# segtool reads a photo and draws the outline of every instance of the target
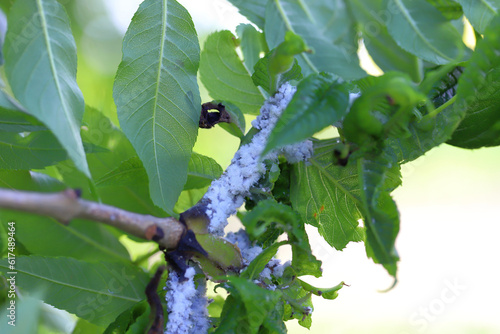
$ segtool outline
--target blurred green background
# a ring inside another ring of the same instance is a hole
[[[351,286],[341,289],[339,298],[333,301],[314,298],[315,309],[311,333],[334,333],[338,334],[365,333],[426,334],[461,333],[500,333],[500,290],[497,286],[500,282],[500,244],[497,239],[500,233],[500,148],[483,149],[468,151],[443,145],[410,164],[403,166],[403,186],[394,192],[401,214],[401,232],[396,244],[401,256],[398,285],[387,293],[378,292],[389,287],[393,282],[382,268],[367,260],[362,244],[351,244],[342,252],[334,251],[318,236],[314,228],[309,228],[313,251],[323,262],[324,278],[307,280],[321,286],[332,286],[343,280]],[[116,109],[112,99],[112,88],[114,76],[121,58],[121,41],[132,16],[141,1],[135,0],[61,0],[71,17],[79,52],[78,82],[83,92],[86,103],[101,110],[117,124]],[[226,0],[179,0],[192,14],[202,44],[211,31],[222,29],[234,30],[237,24],[246,21]],[[239,142],[218,127],[210,130],[201,130],[194,150],[215,158],[223,167],[227,166]],[[295,320],[288,323],[290,333],[308,333]],[[202,102],[211,100],[202,87]]]

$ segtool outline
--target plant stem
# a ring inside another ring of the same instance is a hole
[[[450,99],[439,107],[434,110],[425,116],[424,115],[424,119],[426,117],[432,118],[436,116],[442,111],[452,104],[456,101],[457,96],[455,95]]]
[[[186,228],[182,223],[172,217],[162,218],[134,213],[111,206],[86,200],[79,198],[79,194],[76,190],[70,189],[54,193],[45,193],[0,189],[0,208],[16,210],[51,217],[64,224],[68,224],[72,219],[84,219],[104,223],[115,227],[143,239],[155,241],[161,246],[167,249],[174,249],[185,232]]]

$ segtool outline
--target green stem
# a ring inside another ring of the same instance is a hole
[[[414,65],[416,69],[416,73],[412,73],[412,80],[416,83],[421,82],[423,78],[423,66],[422,62],[418,57],[414,57]]]
[[[101,203],[103,203],[102,202],[98,193],[97,188],[93,180],[89,179],[88,180],[89,187],[90,189],[91,195],[96,202]]]
[[[303,311],[305,307],[301,304],[304,303],[309,298],[312,293],[313,292],[308,292],[305,296],[301,298],[296,300],[292,298],[285,294],[283,294],[283,298],[292,308]]]
[[[456,101],[457,97],[456,95],[450,99],[439,107],[434,110],[425,116],[423,117],[426,118],[433,118],[438,115],[438,114]]]

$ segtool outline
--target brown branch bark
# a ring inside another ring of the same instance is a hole
[[[165,330],[164,321],[164,316],[163,309],[160,298],[157,291],[160,280],[162,275],[165,270],[165,266],[159,266],[154,276],[150,281],[147,286],[145,290],[146,297],[151,310],[150,315],[150,320],[151,324],[147,333],[148,334],[163,334]]]
[[[81,199],[77,191],[72,189],[68,189],[64,191],[55,193],[45,193],[0,189],[0,208],[22,211],[51,217],[64,224],[68,224],[73,219],[85,219],[108,224],[128,233],[147,240],[153,240],[166,249],[175,249],[179,241],[184,234],[186,229],[184,225],[173,217],[162,218],[134,213],[111,206]]]

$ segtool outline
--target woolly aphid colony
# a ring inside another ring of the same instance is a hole
[[[287,83],[281,86],[276,94],[268,99],[261,108],[259,116],[252,123],[253,127],[260,130],[252,139],[251,143],[241,146],[236,153],[229,166],[220,178],[212,182],[203,199],[208,203],[206,213],[210,220],[209,231],[214,235],[223,236],[228,217],[236,213],[237,209],[243,205],[245,196],[249,195],[250,188],[256,184],[265,172],[265,166],[262,160],[277,160],[280,154],[284,154],[288,162],[293,163],[306,160],[311,157],[313,149],[311,141],[306,141],[275,150],[261,158],[269,136],[279,117],[294,95],[296,88]],[[208,318],[207,307],[206,288],[204,284],[200,284],[195,288],[194,276],[195,272],[194,268],[189,268],[184,275],[184,279],[180,278],[178,273],[174,271],[170,272],[166,287],[168,291],[166,297],[169,315],[165,334],[206,333],[210,325]],[[230,242],[238,245],[246,266],[262,251],[261,247],[252,245],[245,231],[241,230],[235,233],[228,233],[226,239]],[[288,263],[282,265],[277,259],[273,259],[263,271],[260,277],[269,278],[271,274],[276,277],[280,277]]]

